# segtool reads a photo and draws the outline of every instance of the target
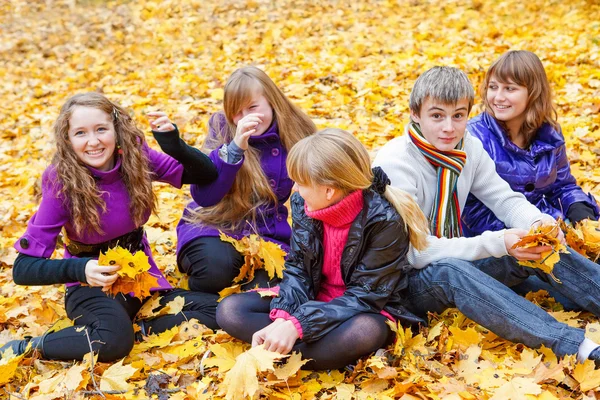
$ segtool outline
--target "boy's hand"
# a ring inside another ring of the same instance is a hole
[[[541,246],[526,248],[512,248],[521,238],[529,233],[528,231],[520,229],[506,229],[504,235],[504,241],[508,254],[521,261],[528,261],[539,260],[542,258],[541,253],[549,251],[553,248],[549,246]]]
[[[256,113],[252,113],[247,115],[238,121],[237,126],[234,142],[240,149],[244,150],[248,150],[248,141],[250,137],[256,132],[256,126],[263,122],[262,120],[263,114]]]
[[[168,117],[166,113],[159,111],[151,112],[147,113],[147,117],[150,122],[150,126],[153,131],[160,132],[169,132],[175,130],[175,127]]]
[[[277,352],[284,355],[290,352],[298,338],[298,333],[292,321],[285,320],[281,318],[278,318],[271,324],[254,334],[252,338],[252,347],[263,344],[264,344],[264,348],[269,351]]]
[[[121,269],[121,265],[117,265],[105,266],[99,265],[97,260],[91,260],[86,263],[85,270],[86,280],[89,286],[96,287],[102,287],[102,290],[105,291],[109,289],[119,276],[116,272]]]

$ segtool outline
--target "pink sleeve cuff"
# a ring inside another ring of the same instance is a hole
[[[294,325],[298,333],[300,339],[302,339],[303,335],[302,327],[301,326],[298,320],[287,312],[283,310],[279,309],[272,309],[269,316],[272,321],[273,321],[278,318],[283,318],[283,319],[291,321]]]

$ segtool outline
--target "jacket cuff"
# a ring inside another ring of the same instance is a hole
[[[566,214],[567,218],[570,220],[573,225],[585,219],[589,219],[596,220],[594,209],[587,204],[583,202],[576,202],[571,205],[568,210]]]
[[[277,318],[281,318],[292,322],[298,333],[300,340],[303,336],[303,332],[302,327],[298,320],[293,316],[292,316],[287,312],[283,310],[279,309],[272,309],[269,316],[272,321],[276,320]]]

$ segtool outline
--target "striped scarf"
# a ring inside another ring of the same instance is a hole
[[[429,219],[431,232],[438,237],[445,237],[449,238],[462,236],[462,231],[460,211],[456,189],[459,176],[466,162],[467,153],[463,150],[464,146],[464,138],[459,142],[454,150],[448,151],[441,151],[437,149],[424,138],[418,124],[411,122],[408,128],[408,133],[411,140],[423,155],[433,166],[437,168],[437,188],[434,202]]]

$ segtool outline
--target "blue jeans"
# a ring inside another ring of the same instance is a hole
[[[600,317],[600,265],[582,256],[572,249],[567,248],[570,254],[560,254],[560,261],[555,264],[553,271],[554,276],[563,283],[558,283],[542,270],[520,266],[515,258],[508,256],[500,258],[490,258],[472,262],[477,268],[501,282],[510,287],[517,285],[529,277],[534,276],[547,283],[557,292],[581,308],[590,312]]]
[[[543,345],[550,348],[558,355],[576,354],[579,346],[584,338],[584,330],[570,327],[559,322],[545,311],[512,291],[508,286],[516,285],[538,270],[519,266],[514,258],[510,257],[482,259],[472,262],[449,258],[437,261],[423,269],[411,271],[405,295],[408,310],[425,318],[428,312],[441,312],[450,307],[457,307],[464,315],[493,332],[497,335],[510,341],[522,343],[531,348],[537,348]],[[579,272],[579,261],[575,267],[561,258],[561,262],[556,265],[554,270],[555,276],[563,281],[564,288],[559,291],[566,295],[574,300],[573,296],[580,296],[576,303],[598,315],[600,310],[600,287],[587,277],[583,288],[579,286],[574,290],[573,286],[581,285],[581,275],[590,272],[583,268]],[[590,262],[596,266],[594,276],[598,277],[598,265]],[[542,272],[545,281],[553,281]],[[590,266],[584,262],[585,268]]]
[[[553,286],[536,276],[531,276],[518,285],[510,287],[514,292],[525,297],[530,292],[536,292],[540,290],[544,290],[548,292],[549,297],[554,298],[556,302],[561,304],[565,311],[583,311],[578,305],[568,298],[564,296],[553,287]]]

